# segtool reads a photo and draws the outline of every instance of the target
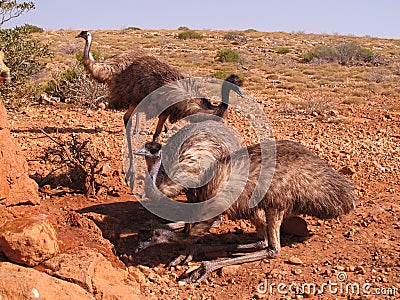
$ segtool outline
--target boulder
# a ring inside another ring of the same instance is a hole
[[[31,266],[35,266],[57,254],[59,250],[57,235],[55,230],[45,216],[37,216],[35,217],[28,217],[7,221],[0,229],[0,251],[6,255],[8,259],[14,262]]]
[[[48,274],[67,281],[76,283],[89,292],[94,294],[97,299],[140,299],[140,288],[139,284],[135,279],[127,270],[116,267],[101,254],[93,249],[82,247],[59,255],[49,260],[45,261],[42,265]]]
[[[5,107],[0,101],[0,204],[8,206],[27,204],[35,205],[39,203],[38,187],[35,181],[28,177],[28,165],[20,147],[11,137]]]
[[[80,299],[84,300],[89,299],[95,299],[92,295],[79,286],[75,284],[58,279],[50,276],[45,273],[39,271],[32,268],[28,268],[5,262],[0,262],[0,300],[23,299],[56,299],[60,300],[73,299]]]

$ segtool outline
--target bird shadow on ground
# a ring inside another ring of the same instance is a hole
[[[189,250],[189,245],[156,245],[136,254],[135,250],[138,244],[138,239],[141,231],[148,229],[156,224],[168,223],[167,221],[156,216],[145,209],[139,202],[133,201],[123,202],[91,206],[77,211],[79,213],[94,213],[108,216],[119,221],[121,232],[120,238],[116,240],[111,240],[115,248],[117,255],[122,258],[125,264],[134,266],[141,265],[152,267],[160,265],[167,265],[174,259],[182,254],[187,254]],[[206,245],[243,244],[257,242],[257,234],[248,232],[244,233],[240,230],[236,232],[227,231],[227,224],[222,223],[217,231],[224,230],[224,233],[213,233],[209,234],[205,237],[199,243]],[[231,257],[229,253],[220,251],[211,253],[200,253],[193,258],[194,261],[210,260]],[[281,243],[283,247],[302,242],[306,239],[291,235],[281,234]],[[201,245],[197,244],[199,248],[201,249]]]

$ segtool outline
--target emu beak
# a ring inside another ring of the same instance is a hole
[[[244,94],[243,90],[239,87],[237,86],[235,86],[234,90],[239,96],[243,98],[245,97]]]
[[[149,155],[148,151],[144,148],[138,150],[132,153],[135,155],[142,156],[146,156],[145,157]]]
[[[151,246],[151,243],[149,242],[140,242],[136,248],[135,250],[135,254],[139,253],[140,252],[141,252],[146,249],[150,246]]]

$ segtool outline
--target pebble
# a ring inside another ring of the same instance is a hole
[[[287,261],[287,263],[294,265],[302,265],[303,263],[301,259],[297,257],[293,256],[291,256]]]
[[[295,269],[291,272],[295,275],[300,275],[302,272],[302,270],[300,269]]]
[[[220,276],[231,276],[236,274],[237,272],[241,267],[240,265],[230,265],[232,266],[227,266],[220,269]]]

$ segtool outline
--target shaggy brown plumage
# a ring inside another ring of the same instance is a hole
[[[305,147],[295,142],[282,140],[276,142],[276,148],[274,142],[266,142],[254,145],[238,150],[229,157],[224,157],[216,162],[212,179],[205,185],[188,194],[190,202],[200,202],[208,200],[218,195],[218,201],[214,207],[223,206],[235,195],[240,195],[225,212],[231,219],[249,219],[255,225],[260,241],[256,243],[247,245],[224,245],[231,250],[263,250],[236,258],[215,262],[205,262],[185,280],[190,281],[201,281],[211,272],[224,266],[279,256],[281,247],[280,242],[280,226],[285,215],[294,214],[304,214],[323,219],[335,218],[354,209],[357,198],[357,193],[352,184],[348,179],[341,175]],[[151,240],[140,244],[138,248],[142,249],[154,244],[171,243],[195,242],[207,232],[214,219],[193,224],[186,233],[178,233],[162,229],[157,230]],[[263,185],[271,179],[269,187],[264,195],[263,187],[256,189],[257,181],[261,173]],[[250,201],[253,193],[262,200],[255,205]],[[197,211],[195,213],[198,217],[207,212]],[[249,165],[244,162],[248,154],[249,160]],[[230,169],[237,175],[230,176]],[[248,166],[250,174],[245,177]],[[206,171],[203,176],[209,176]],[[213,208],[208,205],[207,210]]]
[[[110,107],[117,109],[128,109],[124,116],[124,122],[126,127],[134,110],[144,98],[157,89],[169,83],[186,78],[178,70],[140,50],[132,50],[106,60],[105,62],[96,62],[90,53],[90,49],[92,38],[91,34],[87,31],[83,31],[77,36],[86,40],[83,63],[88,72],[95,78],[100,81],[108,84],[110,92]],[[213,106],[208,99],[201,98],[191,101],[193,105],[181,102],[173,105],[163,112],[156,111],[155,115],[159,115],[157,127],[153,139],[157,139],[161,132],[163,126],[167,119],[172,123],[187,116],[198,113],[203,113],[220,116],[224,115],[227,109],[227,100],[217,106]],[[227,78],[230,82],[241,85],[241,81],[235,74]],[[222,96],[229,96],[229,91]],[[229,88],[234,89],[232,84]]]
[[[1,50],[0,52],[0,83],[7,82],[5,83],[9,83],[11,81],[10,70],[5,64],[3,60],[4,60],[4,54]]]

